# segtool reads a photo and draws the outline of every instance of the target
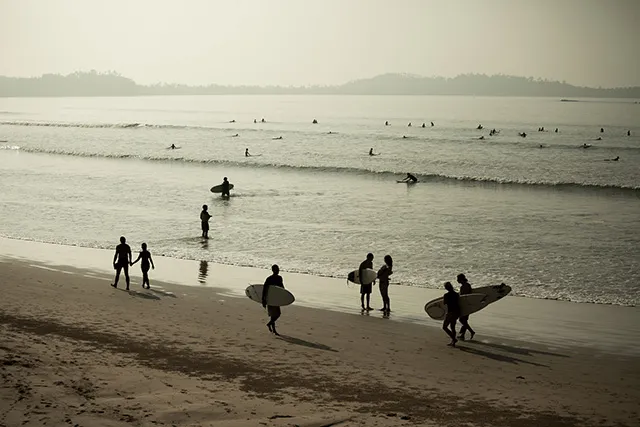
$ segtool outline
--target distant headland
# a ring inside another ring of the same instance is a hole
[[[68,75],[50,74],[29,78],[0,76],[0,97],[52,97],[119,96],[194,95],[220,95],[243,94],[288,95],[296,94],[305,95],[456,95],[481,96],[561,97],[563,101],[573,101],[569,98],[633,98],[640,99],[640,86],[613,88],[596,88],[575,86],[568,83],[534,78],[503,75],[463,74],[453,78],[435,77],[427,77],[405,74],[386,74],[364,79],[355,80],[341,85],[327,86],[229,86],[213,84],[202,86],[160,83],[151,85],[141,85],[132,80],[114,72],[101,73],[93,70],[88,72],[76,72]]]

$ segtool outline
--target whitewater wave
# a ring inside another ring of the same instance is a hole
[[[60,149],[26,148],[15,146],[0,146],[0,149],[10,149],[33,153],[60,155],[94,158],[131,159],[147,161],[170,162],[180,162],[198,164],[207,164],[228,165],[238,167],[273,168],[331,173],[347,173],[363,175],[373,175],[387,179],[395,179],[406,174],[406,171],[397,170],[377,170],[362,168],[334,166],[295,165],[282,163],[264,162],[238,161],[219,159],[193,159],[177,156],[143,156],[132,154],[114,154],[68,151]],[[624,185],[588,182],[558,181],[550,181],[483,176],[455,175],[433,173],[420,173],[415,174],[420,182],[458,182],[479,185],[487,185],[524,186],[559,189],[564,188],[629,191],[635,193],[640,193],[640,185]]]

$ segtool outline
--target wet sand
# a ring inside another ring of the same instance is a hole
[[[451,349],[443,332],[430,324],[383,319],[378,315],[365,316],[293,305],[284,309],[279,325],[280,339],[267,332],[265,311],[249,299],[229,297],[229,289],[214,284],[232,281],[240,289],[259,272],[228,266],[235,274],[221,275],[228,267],[210,268],[207,277],[213,286],[183,286],[154,280],[158,271],[166,268],[165,260],[159,257],[151,277],[152,290],[142,290],[137,268],[130,292],[110,287],[111,273],[82,264],[83,258],[67,259],[58,251],[47,255],[63,264],[5,257],[0,259],[0,377],[0,426],[28,425],[115,426],[125,425],[310,426],[490,425],[495,426],[550,426],[635,425],[638,418],[640,368],[638,356],[573,346],[550,349],[549,344],[506,339],[496,329],[489,335]],[[29,243],[35,256],[43,247]],[[111,257],[93,261],[108,264]]]

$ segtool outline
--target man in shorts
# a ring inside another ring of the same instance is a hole
[[[460,316],[460,307],[459,294],[454,289],[450,282],[446,282],[444,286],[447,292],[444,296],[444,303],[447,307],[447,311],[442,329],[448,334],[451,339],[450,346],[454,347],[457,341],[455,327],[457,320]]]
[[[116,271],[114,283],[110,285],[116,288],[118,283],[121,270],[124,270],[124,273],[126,281],[126,290],[129,290],[130,280],[128,272],[128,268],[131,263],[132,256],[130,246],[126,243],[126,239],[123,235],[120,238],[120,244],[116,248],[113,261],[113,266]]]
[[[361,307],[362,311],[370,311],[374,309],[370,307],[370,296],[372,292],[372,288],[373,282],[367,283],[363,283],[362,280],[365,269],[373,269],[373,262],[374,256],[372,253],[368,253],[366,259],[360,264],[359,269],[359,276],[361,284],[360,290],[361,296]],[[364,303],[365,299],[366,295],[366,308]]]

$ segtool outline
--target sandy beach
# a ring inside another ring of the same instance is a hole
[[[571,345],[551,352],[548,346],[530,342],[521,342],[494,336],[460,344],[458,349],[447,347],[445,334],[436,327],[299,306],[286,307],[279,323],[280,337],[274,337],[266,328],[267,315],[259,305],[245,298],[234,298],[214,287],[183,286],[152,280],[152,290],[141,290],[138,269],[134,269],[131,292],[110,287],[111,275],[76,262],[74,266],[3,257],[0,266],[2,297],[0,301],[0,373],[2,377],[0,426],[116,426],[123,425],[210,426],[353,426],[360,425],[383,426],[418,425],[546,426],[637,425],[640,367],[636,355],[609,354]],[[236,282],[243,269],[237,268]]]

